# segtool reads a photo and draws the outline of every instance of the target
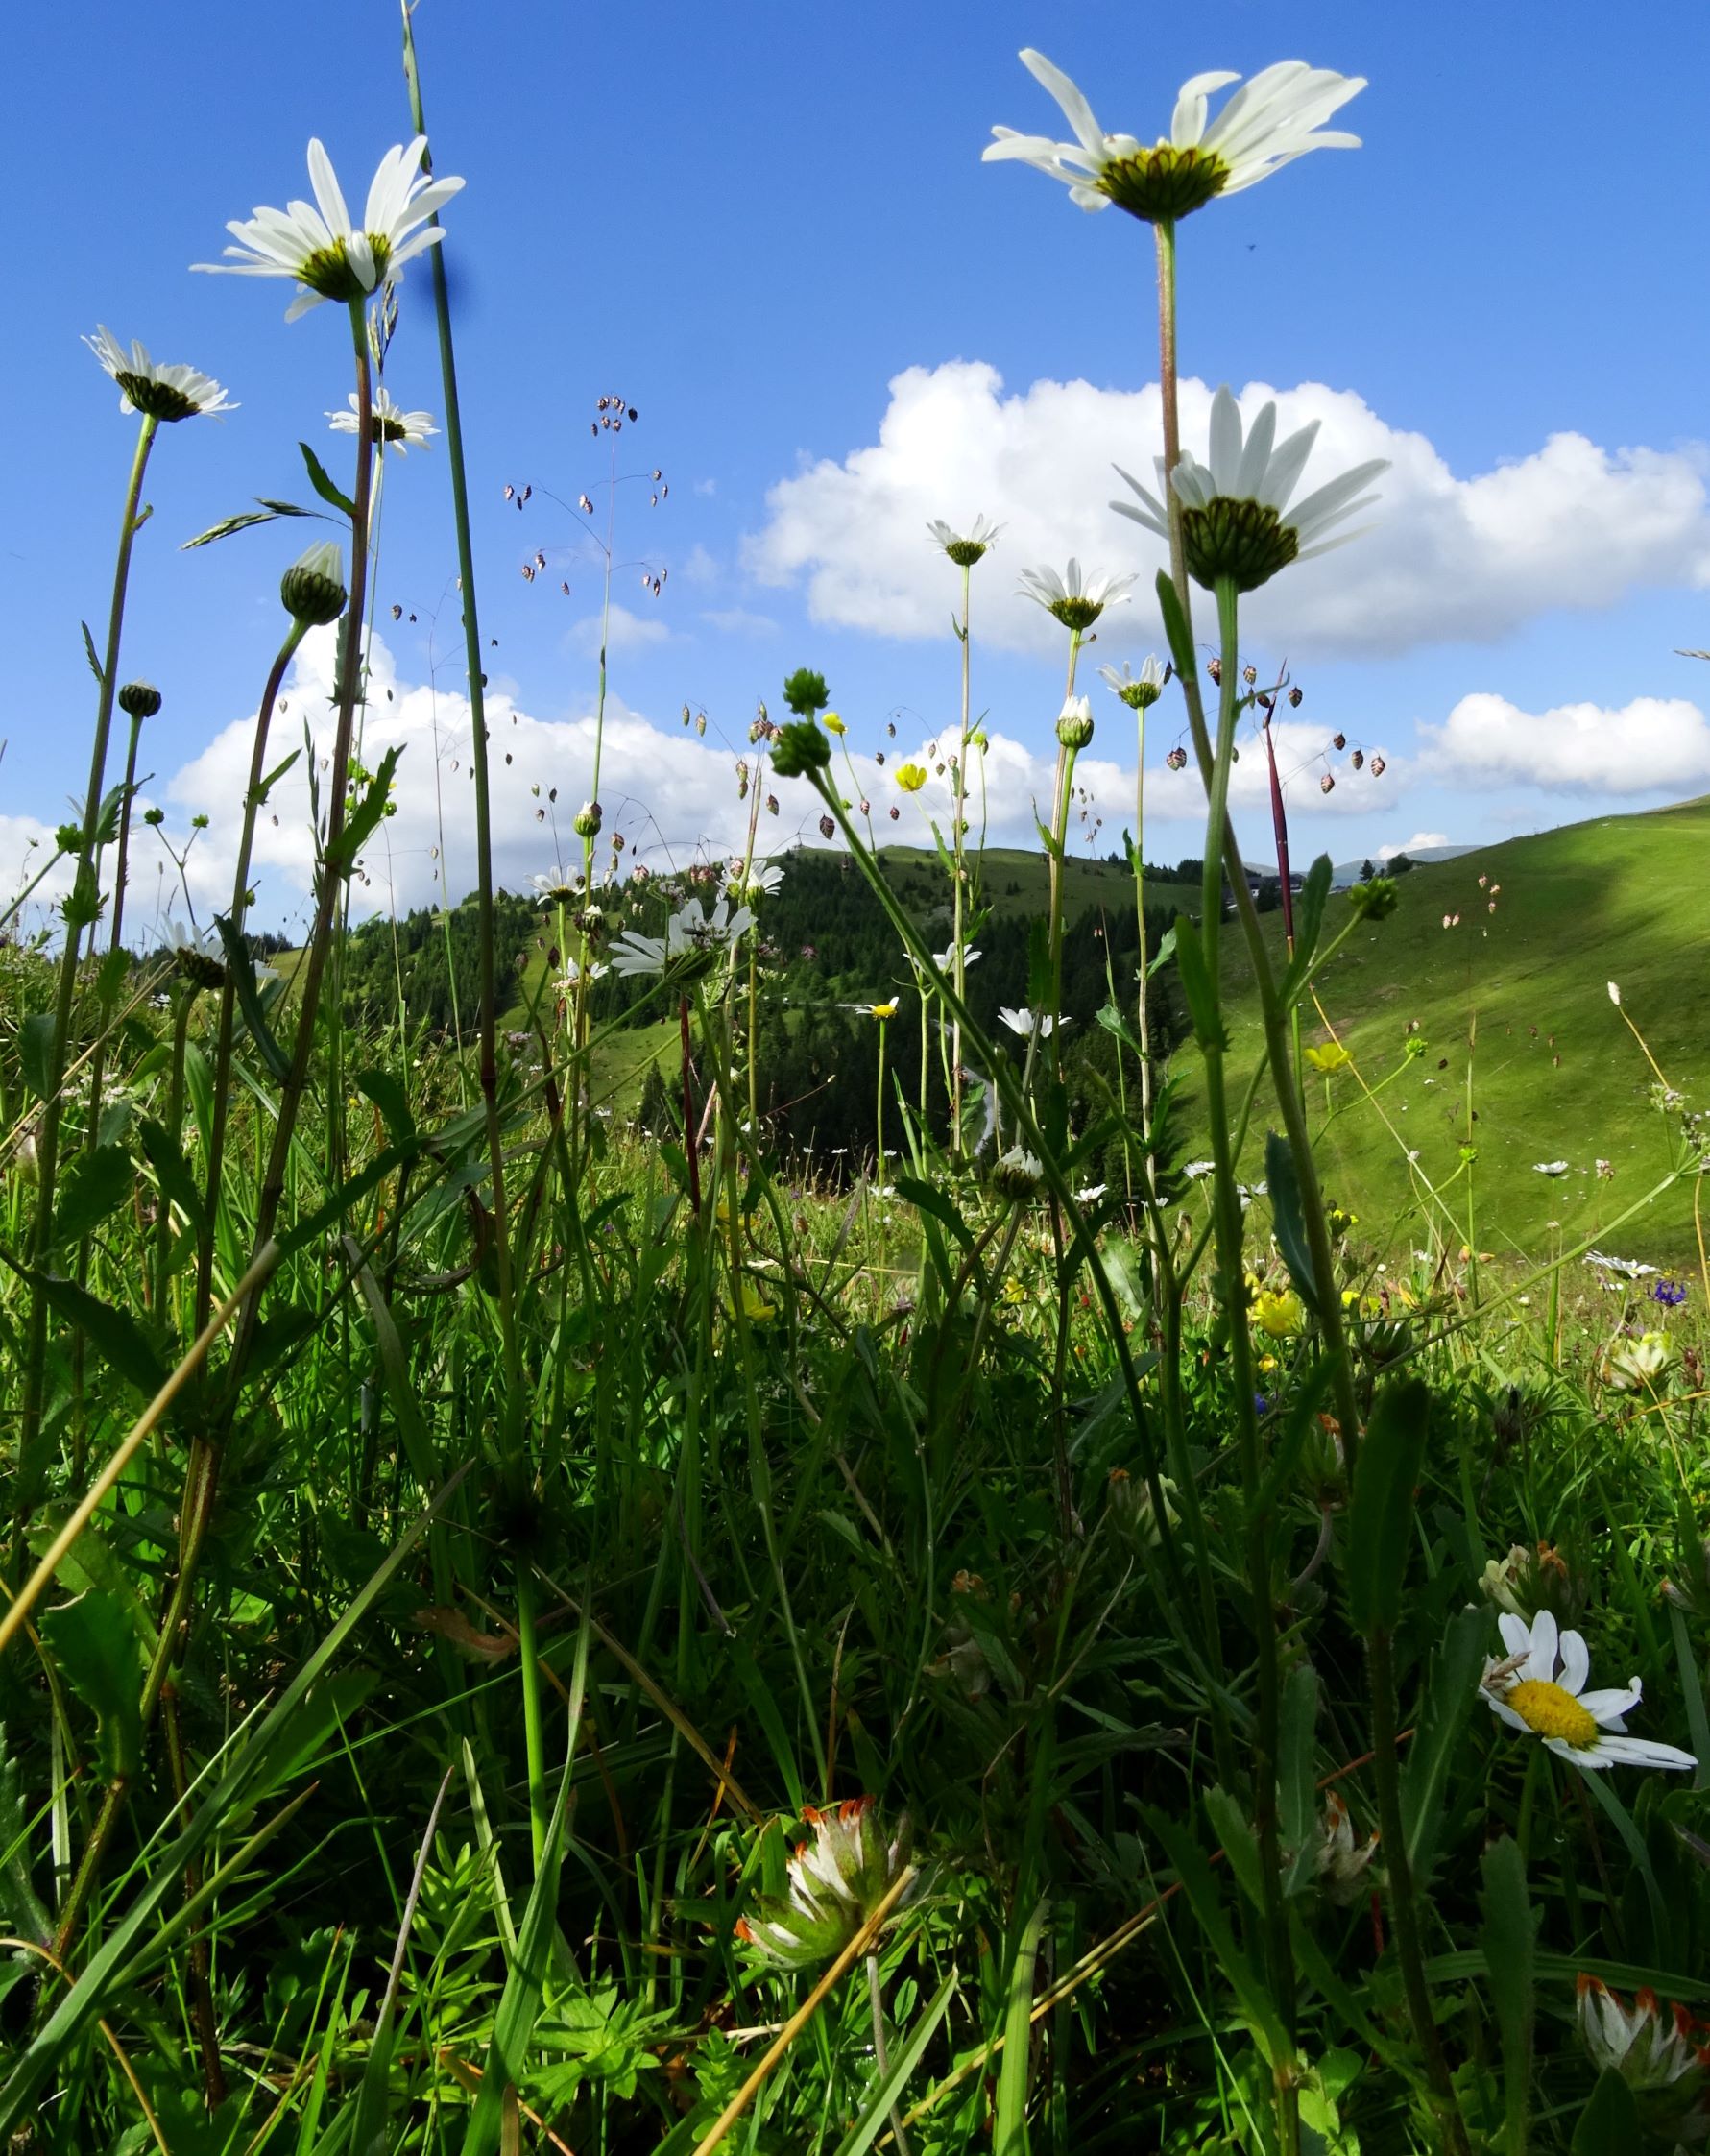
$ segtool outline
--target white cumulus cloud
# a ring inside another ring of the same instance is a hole
[[[1448,846],[1452,842],[1444,833],[1422,830],[1401,844],[1386,844],[1376,848],[1376,857],[1380,861],[1388,862],[1400,855],[1414,855],[1422,851]]]
[[[1459,699],[1441,727],[1421,727],[1421,763],[1442,779],[1479,789],[1512,782],[1553,791],[1630,796],[1710,785],[1710,723],[1698,706],[1683,698],[1640,697],[1617,709],[1578,702],[1530,714],[1493,692],[1477,692]]]
[[[1084,566],[1143,572],[1133,605],[1107,613],[1098,633],[1106,647],[1144,649],[1157,642],[1156,609],[1147,588],[1163,561],[1163,545],[1107,506],[1123,490],[1111,468],[1120,463],[1149,486],[1162,439],[1157,385],[1131,392],[1046,379],[1010,395],[990,364],[959,360],[897,375],[876,442],[808,465],[769,490],[767,522],[745,542],[746,566],[763,583],[806,586],[812,617],[828,624],[905,638],[942,636],[959,574],[930,545],[924,526],[934,517],[960,527],[978,512],[1007,524],[996,550],[975,572],[975,636],[1013,649],[1051,649],[1061,633],[1014,589],[1020,568],[1078,558]],[[1548,610],[1606,608],[1639,586],[1710,583],[1710,520],[1702,451],[1601,447],[1578,433],[1561,432],[1483,472],[1460,477],[1424,435],[1391,426],[1353,392],[1310,382],[1283,391],[1255,382],[1240,393],[1244,419],[1274,396],[1282,429],[1321,423],[1302,492],[1372,456],[1390,459],[1369,533],[1333,555],[1288,570],[1244,604],[1249,638],[1301,656],[1382,655],[1440,642],[1493,641]],[[1181,387],[1183,445],[1204,457],[1212,390],[1192,379]]]

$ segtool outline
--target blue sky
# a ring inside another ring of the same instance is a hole
[[[1011,599],[1035,536],[1110,569],[1145,568],[1135,533],[1109,514],[1108,461],[1148,469],[1144,389],[1156,376],[1149,232],[1117,212],[1086,217],[1043,175],[978,161],[992,123],[1065,133],[1015,52],[1036,42],[1083,85],[1105,128],[1158,133],[1188,73],[1296,56],[1370,80],[1341,119],[1366,146],[1314,157],[1183,225],[1183,373],[1296,394],[1299,416],[1329,412],[1323,448],[1409,436],[1381,531],[1254,611],[1254,658],[1291,660],[1309,693],[1289,741],[1297,850],[1351,858],[1426,832],[1466,841],[1710,790],[1709,672],[1672,648],[1706,642],[1705,280],[1682,272],[1704,214],[1701,153],[1691,130],[1648,119],[1706,57],[1700,6],[1599,6],[1113,5],[661,6],[627,12],[423,1],[417,21],[437,166],[470,182],[446,216],[490,672],[518,720],[504,874],[542,844],[524,782],[584,791],[598,574],[547,489],[570,501],[605,472],[588,415],[605,390],[635,403],[634,468],[664,470],[669,499],[621,497],[617,550],[669,569],[658,601],[625,569],[614,593],[636,624],[614,641],[613,686],[628,734],[613,758],[635,828],[676,845],[729,836],[735,816],[725,766],[688,749],[676,715],[686,700],[732,743],[791,666],[821,666],[859,744],[916,743],[954,718],[953,577],[924,543],[920,513],[1011,520],[976,588],[976,701],[1016,746],[998,808],[1015,831],[1061,694],[1061,657]],[[407,125],[396,11],[377,0],[301,0],[285,15],[235,10],[204,40],[132,9],[34,10],[13,26],[13,158],[32,276],[2,363],[11,375],[5,593],[11,686],[0,776],[0,870],[10,879],[28,818],[56,822],[82,787],[93,698],[77,621],[102,621],[132,423],[78,338],[99,323],[217,375],[243,408],[165,431],[151,472],[122,670],[157,680],[167,699],[144,750],[171,828],[207,806],[210,889],[240,721],[252,711],[280,623],[274,590],[303,527],[277,527],[186,555],[178,543],[257,495],[303,496],[298,439],[348,465],[323,416],[349,388],[343,328],[330,308],[285,326],[286,284],[189,275],[224,244],[224,220],[304,192],[303,148],[320,133],[352,199]],[[390,468],[379,575],[384,680],[419,716],[453,556],[444,445]],[[387,382],[404,405],[441,405],[426,275],[408,273]],[[1114,844],[1135,745],[1105,697],[1096,751]],[[1155,641],[1146,574],[1094,657],[1136,655]],[[1159,780],[1153,853],[1195,851],[1190,793]],[[1335,730],[1386,755],[1389,791],[1315,759]],[[455,725],[454,607],[438,631],[444,772]],[[289,913],[303,861],[281,836],[265,905]],[[402,776],[425,804],[433,751],[416,739]],[[423,846],[394,887],[421,896]],[[504,483],[540,490],[521,515],[504,503]],[[454,787],[447,880],[461,890]],[[518,572],[539,545],[550,571],[531,587]]]

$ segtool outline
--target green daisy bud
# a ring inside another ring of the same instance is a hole
[[[140,719],[154,717],[161,708],[162,700],[160,692],[152,685],[141,682],[132,682],[122,685],[117,693],[117,699],[121,709],[132,717]]]
[[[313,626],[329,624],[342,615],[348,598],[340,548],[334,541],[316,542],[282,576],[280,588],[281,603],[296,621]]]
[[[577,836],[586,839],[596,836],[602,828],[603,812],[599,802],[590,801],[584,804],[574,818],[573,829]]]
[[[1095,725],[1088,696],[1071,696],[1066,699],[1056,724],[1056,738],[1065,748],[1077,751],[1089,745],[1094,737]]]

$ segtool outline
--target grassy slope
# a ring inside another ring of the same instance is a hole
[[[1710,797],[1649,814],[1597,819],[1416,869],[1399,881],[1400,908],[1385,924],[1361,928],[1319,983],[1320,1003],[1371,1085],[1396,1066],[1409,1020],[1416,1020],[1429,1049],[1381,1098],[1399,1138],[1392,1138],[1346,1073],[1332,1083],[1337,1111],[1323,1131],[1321,1157],[1328,1191],[1355,1206],[1378,1242],[1407,1240],[1414,1199],[1403,1151],[1413,1147],[1433,1182],[1453,1175],[1465,1130],[1468,1039],[1477,1014],[1473,1073],[1478,1241],[1484,1249],[1547,1250],[1553,1220],[1573,1239],[1602,1227],[1666,1172],[1668,1148],[1649,1093],[1654,1078],[1606,991],[1611,979],[1669,1080],[1702,1106],[1710,1072]],[[1695,1250],[1690,1186],[1676,1186],[1646,1221],[1609,1237],[1620,1252],[1679,1261]],[[1227,939],[1235,1068],[1251,1069],[1259,1031],[1245,958],[1232,931]],[[1533,1162],[1566,1159],[1572,1172],[1555,1180],[1534,1173]],[[1332,931],[1345,922],[1344,899],[1332,898],[1327,919]],[[1313,1079],[1315,1130],[1323,1124],[1323,1081]],[[1502,886],[1492,916],[1479,876]],[[1613,1162],[1613,1181],[1595,1177],[1597,1156]],[[1465,1185],[1451,1199],[1465,1228]],[[1278,944],[1282,926],[1273,914],[1264,927]],[[1445,932],[1442,915],[1457,911],[1462,924]],[[1307,1043],[1329,1037],[1315,1023]]]

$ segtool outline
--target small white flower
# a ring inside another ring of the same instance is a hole
[[[728,893],[734,898],[742,898],[752,905],[761,898],[775,895],[783,878],[784,870],[782,864],[759,859],[746,865],[740,861],[732,862],[727,884]]]
[[[1197,1180],[1215,1172],[1215,1162],[1211,1160],[1201,1160],[1188,1163],[1181,1172],[1189,1180]]]
[[[1621,992],[1618,984],[1612,981],[1606,982],[1607,993],[1612,1004],[1619,1007],[1621,1004]]]
[[[1590,1656],[1581,1634],[1560,1630],[1553,1612],[1540,1609],[1529,1627],[1522,1616],[1505,1611],[1498,1619],[1506,1656],[1486,1662],[1481,1687],[1492,1710],[1510,1728],[1541,1738],[1549,1750],[1584,1771],[1601,1771],[1618,1763],[1677,1770],[1696,1766],[1694,1756],[1676,1748],[1626,1734],[1625,1716],[1642,1702],[1642,1685],[1636,1676],[1623,1688],[1586,1691]]]
[[[194,991],[224,986],[227,977],[224,945],[217,932],[211,929],[198,933],[181,922],[173,921],[168,923],[164,943],[180,973]]]
[[[587,886],[581,870],[559,868],[553,871],[531,875],[530,882],[542,904],[560,904],[569,906],[580,906],[587,892]]]
[[[411,446],[427,447],[430,437],[440,432],[426,410],[406,411],[397,406],[382,384],[374,390],[371,410],[371,440],[404,454]],[[355,436],[359,425],[359,401],[357,392],[349,393],[349,411],[326,413],[332,430]]]
[[[1623,1277],[1635,1279],[1655,1274],[1659,1269],[1654,1266],[1639,1261],[1609,1256],[1594,1250],[1586,1254],[1584,1262],[1591,1266],[1617,1273]]]
[[[1031,1009],[1000,1006],[999,1016],[1002,1023],[1019,1037],[1029,1038],[1037,1029],[1042,1038],[1048,1038],[1059,1026],[1066,1027],[1073,1022],[1067,1018],[1059,1020],[1048,1014],[1036,1015]]]
[[[1148,222],[1173,221],[1218,196],[1242,190],[1313,149],[1359,146],[1359,136],[1322,130],[1322,124],[1364,86],[1364,81],[1289,60],[1265,68],[1235,92],[1208,127],[1207,95],[1240,79],[1227,70],[1196,74],[1182,86],[1174,108],[1169,137],[1147,147],[1131,134],[1104,134],[1078,86],[1038,52],[1027,48],[1019,57],[1057,102],[1077,139],[1068,144],[997,126],[984,160],[1020,159],[1069,185],[1072,200],[1084,210],[1100,211],[1113,204]]]
[[[1629,2007],[1597,1976],[1581,1973],[1577,1979],[1577,2010],[1581,2039],[1596,2072],[1615,2070],[1635,2091],[1673,2088],[1689,2078],[1701,2081],[1710,2059],[1710,2050],[1698,2042],[1692,2018],[1682,2006],[1674,2002],[1667,2010],[1652,1990],[1640,1989]]]
[[[1211,413],[1207,465],[1183,451],[1168,481],[1181,505],[1188,564],[1196,580],[1209,587],[1226,575],[1243,592],[1255,589],[1291,562],[1312,558],[1361,534],[1335,528],[1378,497],[1361,491],[1388,466],[1388,459],[1368,459],[1288,508],[1321,424],[1315,420],[1275,447],[1277,408],[1267,400],[1244,435],[1240,406],[1225,384],[1216,393]],[[1115,469],[1138,497],[1138,504],[1113,500],[1112,508],[1158,535],[1168,538],[1169,519],[1164,503],[1119,465]]]
[[[948,974],[953,971],[957,947],[953,943],[944,951],[932,955],[932,962],[938,970]],[[981,955],[979,948],[966,949],[962,954],[962,964],[964,969],[977,961]]]
[[[957,566],[972,567],[991,548],[1003,525],[989,522],[982,513],[967,533],[959,533],[941,520],[930,520],[926,527],[933,541]]]
[[[201,414],[223,413],[237,409],[221,384],[186,364],[156,364],[140,341],[133,341],[128,352],[105,326],[99,326],[97,335],[83,340],[121,391],[121,414],[140,412],[159,422],[176,422]]]
[[[1568,1173],[1570,1164],[1564,1160],[1533,1163],[1533,1172],[1552,1178],[1558,1177]]]
[[[1076,1202],[1082,1204],[1094,1204],[1104,1196],[1109,1185],[1103,1183],[1084,1185],[1076,1189],[1073,1194]]]
[[[443,238],[442,229],[427,222],[465,183],[461,178],[433,179],[421,168],[427,138],[420,136],[386,153],[371,185],[360,229],[354,228],[329,158],[319,138],[310,140],[306,160],[316,204],[294,200],[285,210],[258,206],[250,219],[229,221],[227,229],[240,244],[225,249],[226,262],[192,266],[209,272],[293,279],[304,287],[286,312],[290,322],[326,300],[357,303],[380,286],[396,282],[401,266]]]
[[[555,984],[556,992],[562,996],[569,996],[584,982],[592,983],[606,977],[612,969],[606,962],[592,962],[585,969],[572,959]]]
[[[992,1174],[994,1187],[1004,1197],[1017,1200],[1030,1196],[1039,1188],[1044,1176],[1043,1163],[1019,1145],[1008,1150],[995,1162]]]
[[[1129,588],[1138,580],[1135,574],[1120,575],[1098,569],[1084,576],[1077,559],[1071,557],[1063,575],[1050,567],[1021,571],[1023,594],[1033,598],[1066,627],[1083,631],[1093,625],[1107,605],[1127,602]]]

